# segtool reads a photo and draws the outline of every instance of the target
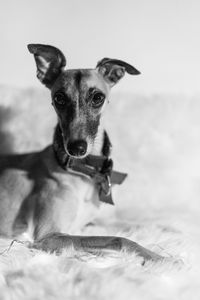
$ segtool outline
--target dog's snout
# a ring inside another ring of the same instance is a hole
[[[67,146],[68,152],[70,155],[78,157],[85,155],[87,150],[87,145],[86,141],[82,140],[76,140],[74,141],[69,141]]]

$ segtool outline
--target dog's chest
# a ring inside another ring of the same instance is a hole
[[[53,206],[55,210],[55,215],[59,215],[59,221],[57,221],[57,225],[62,232],[66,232],[71,234],[81,232],[81,230],[85,225],[93,220],[100,204],[98,193],[93,181],[84,176],[75,175],[67,172],[64,174],[56,174],[56,178],[59,182],[59,187],[55,194]],[[56,197],[60,198],[57,202]],[[61,204],[60,206],[59,201]]]

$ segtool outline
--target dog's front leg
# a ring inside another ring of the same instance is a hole
[[[63,251],[65,251],[69,254],[90,254],[99,256],[104,257],[112,255],[119,257],[117,258],[129,257],[129,258],[133,257],[138,256],[142,258],[142,263],[150,260],[155,261],[161,261],[165,258],[151,251],[128,239],[122,237],[108,236],[83,236],[67,235],[59,233],[51,233],[34,242],[31,247],[49,252],[55,252],[59,254]]]

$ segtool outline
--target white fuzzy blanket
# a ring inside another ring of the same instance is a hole
[[[131,261],[119,260],[100,261],[93,257],[57,256],[37,251],[32,251],[23,244],[16,243],[7,251],[11,241],[4,239],[0,239],[0,299],[124,299],[153,299],[199,299],[200,295],[200,222],[200,105],[199,97],[157,96],[148,97],[133,95],[117,94],[112,97],[110,107],[106,113],[105,122],[113,144],[113,155],[115,163],[115,169],[128,172],[129,176],[125,183],[114,190],[115,208],[104,204],[100,212],[101,224],[87,229],[84,234],[110,234],[119,235],[130,238],[146,247],[166,256],[183,260],[183,265],[170,263],[158,264],[149,263],[141,268],[137,258]],[[0,87],[0,152],[20,152],[40,149],[51,142],[53,129],[56,119],[50,101],[48,91],[22,90]]]

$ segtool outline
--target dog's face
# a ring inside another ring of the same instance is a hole
[[[65,151],[72,157],[82,158],[91,153],[94,147],[99,128],[101,114],[108,102],[110,88],[120,80],[124,76],[125,71],[133,75],[141,74],[134,67],[122,61],[118,60],[105,58],[98,63],[96,69],[87,69],[65,70],[66,60],[64,56],[60,50],[52,46],[36,44],[32,44],[28,46],[29,51],[34,54],[37,67],[37,76],[41,82],[47,86],[51,90],[52,102],[58,117],[58,121],[62,134]]]
[[[72,156],[82,157],[92,152],[92,151],[98,131],[100,121],[100,117],[103,110],[107,103],[109,88],[101,78],[100,74],[95,70],[84,69],[86,70],[67,70],[62,72],[51,88],[52,100],[53,105],[58,116],[58,121],[62,132],[65,149],[68,154]]]

